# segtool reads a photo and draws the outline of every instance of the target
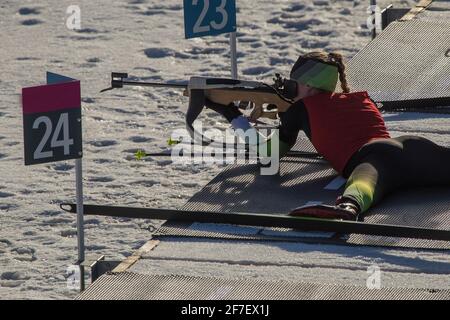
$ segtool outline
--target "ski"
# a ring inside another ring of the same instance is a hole
[[[227,157],[225,156],[231,157],[235,157],[242,156],[246,159],[257,159],[260,157],[254,156],[248,152],[240,152],[236,151],[215,153],[215,152],[208,153],[204,153],[200,152],[199,153],[189,152],[184,152],[182,151],[174,155],[178,156],[197,157],[208,155],[213,157],[218,156]],[[316,153],[294,151],[290,151],[283,157],[298,158],[306,158],[317,159],[319,160],[324,159]],[[135,154],[138,159],[149,157],[168,157],[172,156],[172,152],[148,152],[143,151],[141,152],[136,152]]]
[[[330,232],[348,234],[360,234],[378,236],[421,239],[434,240],[450,241],[450,230],[433,229],[404,226],[348,221],[321,219],[317,218],[295,217],[284,215],[245,213],[231,213],[165,209],[91,205],[84,205],[84,215],[91,215],[131,218],[167,220],[178,222],[190,222],[228,224],[250,226],[288,228],[303,231]],[[62,203],[60,206],[65,212],[76,213],[76,205],[72,203]]]

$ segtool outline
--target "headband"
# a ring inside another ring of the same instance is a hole
[[[315,88],[333,92],[335,91],[338,79],[339,72],[337,66],[317,61],[318,60],[307,59],[302,65],[291,74],[290,78],[298,82]]]

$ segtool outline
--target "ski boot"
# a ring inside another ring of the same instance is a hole
[[[337,220],[357,221],[361,210],[358,204],[354,200],[340,196],[336,201],[336,203],[334,206],[321,204],[315,205],[308,205],[299,207],[293,210],[289,214],[290,216],[301,217],[306,217]]]

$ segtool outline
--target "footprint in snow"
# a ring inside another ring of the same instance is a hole
[[[147,137],[141,136],[133,136],[128,139],[128,140],[136,143],[142,143],[154,141],[155,139]]]
[[[28,19],[21,22],[21,24],[25,26],[31,26],[40,24],[45,23],[41,20],[37,19]]]
[[[193,55],[206,54],[204,55],[219,54],[223,53],[228,49],[222,48],[209,48],[194,47],[189,50],[189,51],[185,52]],[[247,42],[241,38],[238,40],[241,42]],[[255,42],[258,39],[254,39]]]
[[[193,182],[183,182],[185,183],[181,183],[181,186],[188,188],[192,188],[200,186],[199,185],[199,183]]]
[[[74,168],[74,165],[66,163],[56,163],[58,164],[54,164],[51,166],[54,170],[59,171],[68,171]]]
[[[243,38],[239,38],[239,42],[242,43],[251,43],[258,42],[259,40],[259,38],[251,37],[241,37]]]
[[[265,74],[273,71],[273,68],[263,67],[250,67],[252,68],[243,69],[242,73],[245,75],[249,75],[254,76]]]
[[[104,182],[102,183],[111,182],[115,180],[115,179],[111,177],[92,177],[88,179],[89,181],[94,182]]]
[[[131,184],[133,185],[137,185],[147,187],[151,187],[155,185],[160,183],[159,181],[153,180],[139,180],[141,181],[136,181]]]
[[[316,6],[329,6],[330,4],[329,0],[314,0],[313,3]]]
[[[166,166],[172,164],[172,160],[159,160],[155,162],[157,163],[157,164],[161,166]]]
[[[159,70],[149,67],[136,67],[132,69],[135,70],[142,70],[147,71],[151,73],[156,73],[160,72]],[[157,79],[161,80],[162,79],[161,76],[151,76],[155,78],[152,79]]]
[[[25,281],[7,280],[1,280],[0,283],[0,287],[9,288],[15,288],[21,286]]]
[[[14,194],[5,192],[0,192],[0,198],[5,198],[14,196]]]
[[[80,100],[84,103],[91,104],[89,103],[94,103],[97,101],[93,98],[87,97],[83,98]]]
[[[279,24],[283,25],[284,21],[279,17],[275,17],[273,18],[272,18],[266,21],[267,23],[274,24]]]
[[[296,3],[298,4],[294,4],[287,8],[283,9],[283,11],[290,12],[292,12],[301,11],[305,9],[305,5],[304,4],[300,4]]]
[[[183,9],[183,6],[179,4],[175,4],[177,5],[154,5],[153,7],[149,7],[149,9],[161,10],[165,10],[178,11]]]
[[[147,48],[149,49],[145,49],[144,52],[149,58],[161,58],[170,57],[174,56],[174,50],[167,48]]]
[[[100,158],[98,159],[94,159],[93,161],[98,164],[102,164],[113,163],[114,161],[110,159],[104,159]]]
[[[2,213],[1,211],[6,212],[12,209],[14,209],[18,208],[18,205],[16,204],[3,203],[1,204],[0,205],[0,214]]]
[[[100,224],[100,220],[93,218],[91,219],[86,219],[84,222],[85,225],[98,225]]]
[[[47,210],[44,211],[39,213],[39,215],[44,216],[55,216],[59,215],[63,213],[63,211]]]
[[[100,250],[104,250],[109,248],[103,245],[88,245],[87,247],[86,245],[86,250],[93,251],[98,250],[96,251]]]
[[[34,248],[25,246],[26,247],[17,247],[12,249],[11,252],[18,254],[13,258],[16,260],[21,261],[32,262],[36,260],[37,259],[35,255],[36,250]]]
[[[33,57],[17,57],[16,60],[19,61],[36,61],[41,59],[34,57]]]
[[[110,108],[110,110],[118,113],[127,114],[137,114],[137,111],[121,109],[122,108]]]
[[[12,242],[7,239],[4,239],[0,238],[0,247],[4,247],[5,248],[12,245]]]
[[[96,34],[100,33],[97,29],[91,28],[84,28],[77,30],[73,30],[76,31],[77,33],[90,34]]]
[[[348,8],[343,8],[345,9],[342,9],[339,13],[343,15],[352,15],[352,10]]]
[[[327,37],[331,36],[336,37],[340,34],[334,30],[329,30],[323,29],[321,30],[313,30],[311,31],[311,35],[323,37]]]
[[[280,31],[276,31],[271,33],[271,38],[275,38],[276,37],[281,38],[288,37],[290,34],[288,32]]]
[[[96,63],[101,62],[101,59],[94,57],[95,58],[90,58],[86,60],[88,63]]]
[[[35,254],[36,250],[32,247],[26,246],[22,247],[17,247],[12,249],[11,251],[16,253],[20,255],[31,255]]]
[[[147,2],[147,0],[133,0],[131,1],[127,2],[130,4],[142,4]]]
[[[72,219],[62,218],[54,218],[47,220],[40,223],[40,225],[47,226],[54,226],[59,224],[63,224],[66,225],[72,222]]]
[[[19,14],[22,15],[36,15],[40,14],[40,10],[37,8],[24,7],[19,9]]]
[[[142,11],[144,12],[139,12],[138,14],[146,16],[163,15],[168,13],[164,10],[160,10],[150,9],[151,10]],[[133,9],[138,10],[141,8],[136,8],[136,7]]]
[[[116,145],[118,142],[114,140],[97,140],[95,141],[89,141],[88,144],[89,144],[96,147],[106,147]]]
[[[64,237],[72,237],[77,235],[77,231],[74,229],[70,229],[68,230],[62,230],[60,233],[61,236]]]
[[[161,58],[172,57],[183,59],[187,59],[191,58],[191,56],[187,54],[180,53],[172,49],[168,48],[149,48],[144,50],[145,55],[149,58],[157,59]]]

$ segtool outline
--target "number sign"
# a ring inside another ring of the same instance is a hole
[[[24,133],[25,165],[51,162],[70,159],[82,158],[81,112],[80,81],[74,81],[26,88],[22,88],[23,123]]]
[[[185,32],[185,39],[232,32],[236,32],[236,7],[235,0],[184,0],[184,10]]]

